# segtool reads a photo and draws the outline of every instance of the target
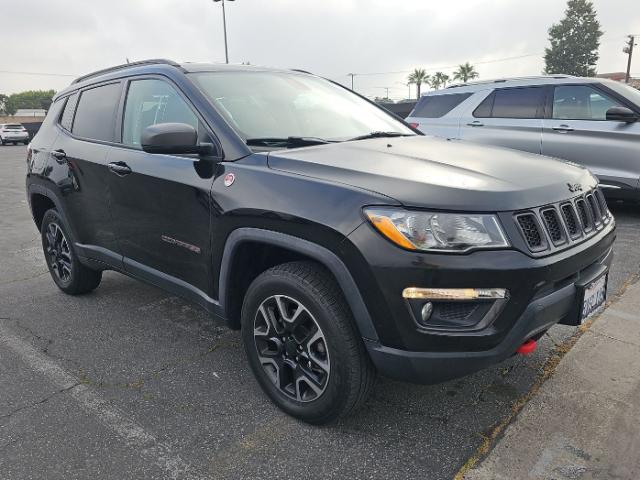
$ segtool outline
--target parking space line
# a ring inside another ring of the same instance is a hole
[[[65,390],[83,409],[97,418],[99,422],[118,436],[130,447],[136,449],[144,459],[153,463],[164,471],[166,478],[175,479],[200,479],[206,477],[196,472],[193,466],[183,460],[166,442],[160,442],[157,438],[98,395],[89,387],[79,383],[79,379],[68,373],[59,365],[33,346],[15,335],[4,325],[0,322],[0,345],[4,345],[15,353],[27,365],[36,372],[44,376],[60,390]]]

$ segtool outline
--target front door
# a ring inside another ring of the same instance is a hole
[[[135,79],[129,82],[122,118],[121,146],[111,149],[107,162],[110,169],[109,185],[112,196],[112,211],[117,228],[125,269],[135,275],[201,302],[211,301],[206,294],[211,290],[210,215],[211,210],[210,193],[216,163],[193,156],[150,154],[142,151],[140,142],[142,130],[153,124],[174,122],[190,124],[198,130],[202,140],[208,135],[195,112],[175,86],[164,79],[152,77]]]
[[[604,91],[593,85],[559,85],[554,88],[553,101],[550,118],[544,119],[543,140],[543,154],[569,160],[587,167],[600,179],[602,187],[609,190],[626,189],[636,189],[640,178],[640,123],[628,123],[606,120],[606,112],[610,107],[625,106]]]

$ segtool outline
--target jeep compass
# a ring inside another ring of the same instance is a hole
[[[250,367],[263,390],[282,410],[309,423],[322,424],[348,414],[365,401],[377,373],[410,382],[437,383],[474,372],[529,349],[554,324],[578,325],[604,304],[615,233],[614,222],[593,174],[579,166],[524,152],[424,136],[366,99],[337,84],[308,73],[246,66],[179,64],[164,60],[152,60],[105,69],[79,78],[57,95],[40,130],[28,148],[27,195],[53,281],[64,293],[78,296],[98,287],[103,270],[114,270],[164,289],[202,306],[212,318],[240,331]]]

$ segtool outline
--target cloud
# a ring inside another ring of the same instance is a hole
[[[347,73],[403,72],[419,66],[432,70],[469,61],[476,64],[482,78],[539,74],[543,67],[542,54],[547,43],[547,28],[562,17],[566,2],[558,0],[517,1],[509,0],[460,0],[456,2],[435,0],[237,0],[226,4],[231,61],[290,68],[303,68],[347,84]],[[224,51],[220,4],[207,0],[23,0],[3,4],[3,38],[10,39],[8,48],[3,49],[2,70],[58,73],[75,75],[131,60],[162,57],[183,61],[224,61]],[[627,64],[621,46],[627,33],[640,33],[640,16],[628,14],[637,8],[637,0],[597,0],[595,3],[604,32],[599,71],[621,71]],[[0,92],[12,92],[33,88],[64,88],[72,77],[0,74]],[[382,95],[385,87],[390,87],[392,97],[406,97],[405,73],[356,76],[356,88],[368,95]],[[532,53],[537,55],[500,62],[479,63]]]

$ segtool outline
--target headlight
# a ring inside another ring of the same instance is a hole
[[[495,215],[485,214],[442,213],[436,212],[412,211],[396,208],[370,207],[363,210],[374,227],[387,238],[397,245],[410,250],[421,250],[441,252],[455,252],[460,253],[475,249],[482,249],[508,247],[509,244]]]

